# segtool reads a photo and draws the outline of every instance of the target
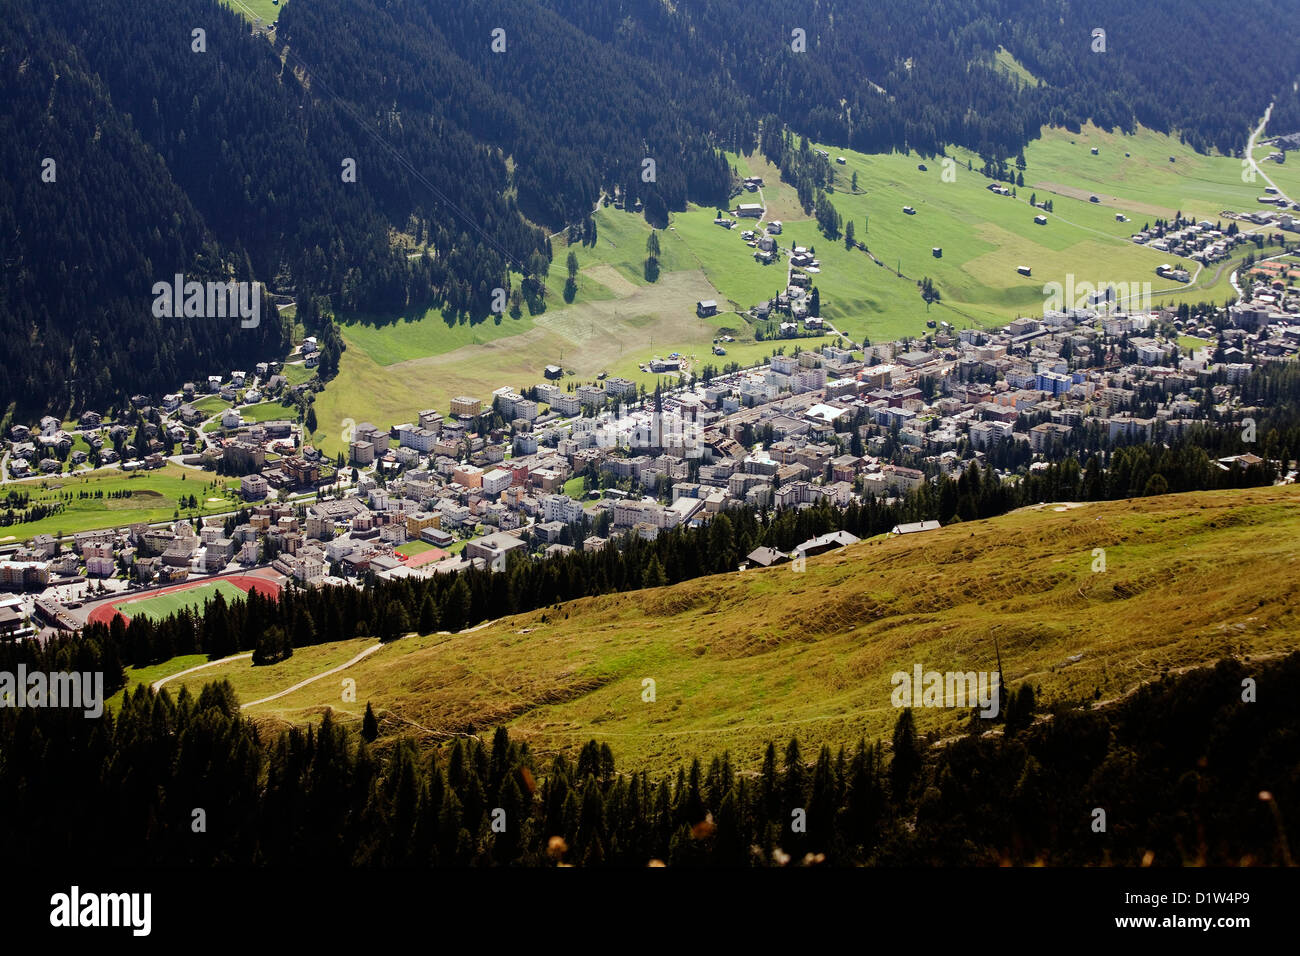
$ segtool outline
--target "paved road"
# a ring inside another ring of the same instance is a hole
[[[1274,103],[1270,103],[1262,119],[1250,136],[1246,150],[1246,156],[1249,160],[1250,168],[1255,172],[1271,187],[1277,190],[1277,195],[1289,203],[1294,201],[1272,180],[1256,162],[1253,155],[1255,144],[1258,138],[1264,131],[1271,116]]]
[[[1234,290],[1237,294],[1238,298],[1245,298],[1244,294],[1239,285],[1237,279],[1240,270],[1234,270],[1230,277],[1230,282]],[[1257,260],[1257,264],[1261,262],[1284,258],[1292,254],[1286,252],[1285,252]]]

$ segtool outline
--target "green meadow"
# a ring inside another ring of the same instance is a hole
[[[17,539],[25,540],[42,533],[70,535],[81,531],[124,526],[137,522],[153,523],[172,519],[182,496],[196,496],[199,502],[198,509],[181,509],[182,518],[224,512],[238,506],[235,500],[224,496],[225,480],[216,478],[218,490],[211,489],[212,474],[169,464],[158,470],[127,473],[111,468],[11,486],[30,495],[31,503],[64,501],[65,509],[58,514],[35,521],[0,528],[0,543]],[[112,493],[131,490],[131,497],[110,497]],[[91,494],[102,492],[104,497],[77,497],[82,491]],[[72,494],[70,501],[60,496]]]
[[[221,398],[217,395],[208,395],[204,397],[197,399],[191,403],[196,410],[208,415],[218,415],[226,409],[231,407],[231,403]]]
[[[1005,75],[1013,77],[1025,85],[1033,85],[1038,82],[1037,78],[1025,67],[1007,50],[1000,45],[993,59],[994,68]]]
[[[727,229],[712,223],[716,212],[711,208],[692,207],[685,212],[673,215],[669,232],[673,238],[669,245],[683,245],[696,260],[707,279],[720,292],[719,308],[746,312],[759,301],[771,298],[784,291],[786,284],[786,265],[784,258],[769,265],[762,265],[753,258],[755,251],[741,239],[741,232],[757,227],[757,221],[741,219],[736,227]],[[781,236],[782,241],[788,241],[788,236]]]
[[[303,363],[285,364],[280,374],[284,376],[290,386],[304,384],[317,377],[316,370],[307,368]]]
[[[1266,161],[1266,157],[1271,153],[1277,151],[1276,146],[1256,145],[1253,155],[1256,162],[1258,171],[1266,175],[1293,201],[1300,201],[1300,162],[1293,151],[1286,153],[1287,161],[1280,164],[1274,161]],[[1247,184],[1256,196],[1263,195],[1267,183],[1257,173],[1253,182]],[[1267,139],[1269,135],[1284,134],[1292,131],[1275,127],[1266,131],[1260,139]],[[1249,176],[1250,171],[1246,170],[1243,175]]]
[[[359,350],[378,365],[387,366],[468,346],[476,346],[522,333],[533,327],[532,319],[525,312],[517,319],[505,314],[474,322],[445,319],[439,310],[431,310],[378,320],[373,317],[343,317],[342,330],[349,350]]]
[[[252,405],[241,406],[238,410],[244,422],[262,422],[284,420],[294,420],[297,416],[297,409],[291,406],[286,406],[277,401],[270,401]]]
[[[250,22],[255,18],[260,17],[264,23],[268,24],[277,20],[280,12],[287,5],[287,0],[281,0],[278,4],[273,0],[222,0],[228,7],[244,15]]]
[[[547,283],[558,289],[562,287],[566,271],[566,261],[569,250],[575,252],[585,276],[599,283],[603,280],[614,287],[611,291],[617,293],[622,287],[602,266],[611,267],[619,276],[637,286],[648,286],[644,273],[646,245],[651,229],[642,215],[622,211],[609,204],[596,212],[597,237],[594,245],[566,245],[562,236],[553,240],[555,256],[551,269],[551,281]],[[698,263],[687,248],[668,241],[668,235],[660,231],[660,266],[663,273],[698,268]]]
[[[134,693],[137,686],[142,684],[148,686],[154,682],[193,667],[199,666],[208,662],[208,656],[204,654],[194,654],[175,657],[160,663],[140,668],[125,667],[126,683],[124,688],[118,691],[106,701],[106,708],[111,712],[116,712],[120,706],[125,693]]]
[[[870,155],[835,149],[848,162],[835,168],[841,181],[858,173],[858,195],[838,189],[831,198],[843,217],[854,221],[856,237],[885,264],[875,272],[836,267],[837,257],[812,224],[786,224],[785,233],[806,244],[814,243],[826,269],[817,279],[826,315],[847,332],[871,334],[879,311],[901,310],[913,315],[893,315],[873,338],[895,335],[922,308],[914,280],[929,276],[941,290],[943,306],[967,318],[954,325],[999,323],[1042,309],[1044,284],[1073,274],[1078,282],[1152,283],[1154,304],[1227,297],[1229,270],[1217,263],[1186,287],[1156,277],[1154,267],[1167,262],[1197,272],[1197,264],[1134,244],[1128,238],[1151,220],[1182,213],[1217,221],[1223,209],[1253,206],[1256,189],[1240,182],[1240,160],[1199,155],[1170,137],[1144,130],[1130,137],[1089,128],[1078,134],[1049,129],[1026,149],[1025,185],[1007,197],[988,191],[989,179],[965,166],[977,158],[957,149],[945,177],[945,162],[900,154]],[[892,270],[910,279],[902,303],[886,279]],[[1031,197],[1054,204],[1050,214],[1029,205]],[[1030,278],[1017,273],[1021,265],[1031,268]],[[1047,217],[1046,225],[1035,224],[1038,214]]]
[[[1179,211],[1214,220],[1226,208],[1252,208],[1258,187],[1242,181],[1242,166],[1240,158],[1200,155],[1173,137],[1142,128],[1132,135],[1104,131],[1089,125],[1077,134],[1061,129],[1048,129],[1026,148],[1025,186],[1042,192],[1045,183],[1092,190],[1103,197],[1114,196],[1117,210],[1128,212],[1139,226],[1150,213],[1151,218]],[[1097,155],[1090,154],[1093,146],[1099,150]]]
[[[229,679],[241,703],[245,704],[274,694],[304,680],[345,663],[376,642],[370,638],[359,638],[346,641],[296,648],[291,657],[274,664],[254,666],[250,658],[230,660],[171,681],[163,688],[174,696],[185,686],[196,697],[206,683]],[[311,689],[336,703],[342,703],[341,683],[345,673],[310,685]],[[357,693],[362,700],[368,690],[359,684]]]
[[[339,374],[316,399],[318,429],[309,440],[331,456],[343,449],[342,435],[346,419],[387,425],[412,419],[418,411],[430,407],[446,411],[452,397],[463,393],[483,397],[502,384],[525,388],[542,380],[544,365],[561,364],[579,382],[591,380],[600,372],[622,376],[651,389],[657,381],[676,379],[639,370],[654,357],[680,352],[697,368],[734,361],[756,365],[781,345],[755,341],[751,327],[740,315],[726,314],[727,298],[712,284],[692,241],[676,232],[679,222],[694,233],[695,219],[704,223],[699,241],[705,260],[730,252],[753,274],[753,288],[769,298],[784,285],[784,266],[759,267],[735,230],[729,236],[711,223],[712,213],[699,209],[660,232],[661,274],[653,284],[644,275],[645,246],[650,230],[643,217],[608,206],[598,210],[596,244],[567,246],[557,236],[546,311],[536,315],[498,316],[474,323],[449,320],[438,310],[394,317],[344,316],[340,330],[348,347],[341,357]],[[578,259],[577,293],[570,304],[561,297],[570,249]],[[724,314],[703,319],[696,316],[696,301],[717,298]],[[735,337],[725,357],[711,355],[712,340],[725,333]]]

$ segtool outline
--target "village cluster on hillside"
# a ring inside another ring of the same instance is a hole
[[[246,423],[234,404],[210,415],[196,407],[196,402],[209,395],[226,402],[254,406],[284,394],[288,381],[279,373],[280,363],[258,362],[253,373],[235,369],[226,375],[213,374],[203,383],[186,382],[180,392],[163,395],[157,406],[148,395],[132,395],[129,409],[121,410],[116,421],[106,422],[102,413],[89,409],[80,415],[74,427],[65,428],[58,418],[48,414],[32,425],[14,424],[9,430],[0,479],[21,479],[35,474],[57,475],[67,471],[89,471],[102,466],[115,466],[126,472],[161,468],[172,455],[196,456],[210,444],[203,428],[219,433],[240,431],[273,454],[292,453],[297,446],[297,423],[282,419]],[[315,350],[313,339],[303,347],[309,362]],[[134,431],[130,424],[138,417],[142,423]],[[193,458],[188,464],[204,464],[201,458]]]

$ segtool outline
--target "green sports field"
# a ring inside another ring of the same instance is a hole
[[[213,599],[219,593],[224,597],[227,603],[237,599],[242,600],[246,593],[226,581],[214,581],[184,590],[128,603],[119,607],[120,611],[129,617],[145,616],[155,620],[160,620],[183,609],[201,610],[206,602]]]
[[[434,546],[422,540],[412,540],[394,549],[395,553],[411,557],[433,550]]]

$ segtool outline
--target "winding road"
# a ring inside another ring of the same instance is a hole
[[[1263,132],[1270,118],[1274,104],[1270,102],[1259,124],[1252,133],[1249,139],[1245,154],[1252,171],[1257,173],[1266,183],[1276,191],[1277,196],[1289,203],[1294,202],[1264,171],[1255,160],[1253,155],[1256,141]]]

